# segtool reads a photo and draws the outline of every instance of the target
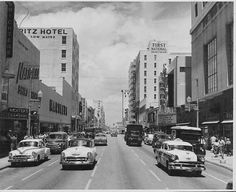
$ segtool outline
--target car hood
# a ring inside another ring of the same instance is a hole
[[[21,148],[17,148],[16,150],[10,152],[14,155],[26,155],[30,154],[31,155],[33,151],[40,149],[37,147],[19,147]]]
[[[179,161],[192,161],[190,162],[194,161],[197,161],[197,156],[194,152],[190,151],[175,149],[169,152],[169,153],[173,155],[177,155],[179,159]]]
[[[87,156],[88,151],[89,152],[92,152],[92,149],[88,147],[82,146],[78,146],[80,147],[72,147],[68,148],[62,152],[66,153],[65,154],[65,156],[73,155],[77,156],[78,155],[83,156]]]

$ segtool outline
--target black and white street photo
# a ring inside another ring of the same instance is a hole
[[[233,167],[236,167],[236,160],[234,156],[236,132],[233,112],[235,108],[234,75],[234,1],[95,1],[38,1],[34,0],[24,1],[0,1],[0,190],[111,190],[192,191],[236,191]]]

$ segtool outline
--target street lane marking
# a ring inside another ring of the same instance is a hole
[[[22,181],[23,181],[29,178],[34,175],[43,170],[44,169],[41,169],[37,171],[36,172],[22,179]]]
[[[149,171],[157,180],[161,182],[160,178],[151,170],[149,168]]]
[[[55,163],[59,161],[57,159],[56,161],[49,164],[48,166],[50,166]]]
[[[89,180],[85,188],[86,191],[89,187],[92,180],[93,179],[89,179]]]
[[[140,160],[143,165],[147,165],[146,164],[141,158]]]
[[[226,184],[228,183],[212,175],[208,174],[205,172],[205,174],[213,178]]]
[[[7,190],[13,187],[14,186],[10,186],[6,188],[3,190]]]
[[[92,178],[95,174],[97,167],[96,165],[91,175]]]

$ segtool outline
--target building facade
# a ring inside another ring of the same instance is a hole
[[[136,122],[135,110],[136,102],[136,89],[135,91],[136,83],[136,62],[135,60],[131,62],[129,69],[129,100],[128,109],[129,107],[128,114],[128,121],[131,122]]]
[[[191,7],[192,13],[192,26],[190,32],[192,36],[192,100],[194,101],[199,100],[199,125],[204,129],[204,133],[209,136],[214,135],[228,137],[232,140],[233,130],[233,23],[234,19],[233,8],[234,7],[233,2],[193,2]]]

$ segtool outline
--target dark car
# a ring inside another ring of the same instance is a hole
[[[111,137],[117,137],[117,132],[112,132],[111,135]]]
[[[107,145],[107,138],[106,134],[102,133],[97,133],[95,136],[94,140],[94,144],[97,145]]]
[[[161,147],[161,146],[164,141],[171,140],[171,136],[165,133],[161,132],[158,132],[154,133],[154,134],[152,142],[152,146],[155,154],[155,151],[156,149]]]
[[[51,153],[60,153],[65,149],[67,148],[68,144],[68,134],[65,132],[60,131],[58,132],[50,132],[47,138],[47,145],[45,145],[49,148],[50,148]]]

